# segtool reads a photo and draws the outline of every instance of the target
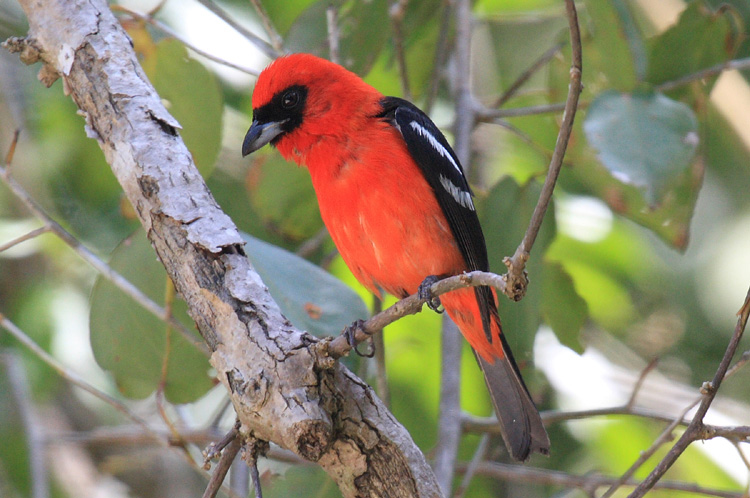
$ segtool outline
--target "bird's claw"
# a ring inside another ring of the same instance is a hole
[[[358,350],[358,345],[356,339],[356,332],[363,329],[364,321],[360,319],[353,322],[353,323],[346,327],[343,333],[345,336],[349,345],[358,356],[368,358],[374,357],[375,351],[371,341],[368,342],[368,353],[363,353]]]
[[[445,310],[441,304],[440,298],[432,295],[431,288],[432,285],[441,279],[434,275],[430,275],[424,279],[424,281],[418,286],[418,297],[426,302],[424,303],[433,311],[442,314]]]

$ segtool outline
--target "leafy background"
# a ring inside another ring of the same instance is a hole
[[[749,56],[750,3],[741,0],[676,2],[590,0],[579,3],[583,37],[585,90],[555,199],[529,263],[530,291],[521,303],[500,302],[505,329],[541,409],[560,411],[625,404],[640,372],[651,359],[660,359],[635,401],[640,408],[675,417],[716,369],[750,280],[749,91],[744,72],[720,78],[715,74],[674,86],[674,82],[701,69]],[[372,306],[372,299],[354,280],[325,235],[307,173],[266,149],[243,161],[238,151],[249,122],[253,78],[197,56],[176,40],[118,10],[149,77],[182,127],[181,133],[219,203],[247,235],[250,258],[294,324],[320,335],[333,335]],[[191,323],[185,317],[187,336],[168,328],[103,279],[54,236],[44,235],[0,253],[0,311],[63,363],[159,427],[159,404],[179,424],[199,428],[218,418],[223,402]],[[14,128],[23,130],[13,163],[13,175],[57,221],[149,295],[184,317],[182,301],[171,296],[165,277],[94,140],[86,138],[83,122],[57,82],[49,91],[35,81],[35,71],[0,50],[0,151],[9,148]],[[80,482],[71,489],[62,462],[91,471],[90,490],[104,490],[107,496],[200,496],[206,483],[173,452],[121,443],[81,444],[78,455],[61,457],[65,435],[130,429],[129,421],[109,407],[74,389],[4,332],[0,332],[2,353],[18,359],[47,438],[53,496],[84,496]],[[560,50],[501,109],[561,103],[566,95],[570,55],[561,2],[551,0],[477,0],[472,7],[477,20],[472,41],[473,92],[487,108],[544,52],[559,42]],[[487,119],[474,130],[471,177],[494,271],[503,272],[502,258],[515,252],[536,201],[560,121],[558,113]],[[261,1],[287,49],[328,56],[326,9],[334,4],[339,16],[341,61],[386,94],[404,96],[386,1]],[[439,316],[428,312],[399,321],[384,332],[391,409],[427,454],[435,447],[439,382]],[[611,416],[551,424],[552,456],[532,459],[531,466],[581,475],[594,471],[619,476],[658,435],[665,424],[646,418]],[[434,64],[444,35],[449,43],[455,35],[442,0],[408,1],[402,26],[410,96],[449,134],[453,116],[452,57]],[[201,49],[257,71],[269,61],[197,3],[172,0],[154,15]],[[27,444],[7,368],[0,373],[0,496],[29,496],[31,487]],[[667,477],[742,494],[749,471],[731,444],[713,440],[689,450]],[[262,461],[266,496],[339,496],[337,489],[318,468]],[[727,425],[748,425],[748,371],[740,370],[722,389],[711,420]],[[565,488],[498,480],[481,475],[472,480],[466,496],[552,496]],[[40,224],[0,185],[0,244],[23,234]],[[467,349],[462,367],[462,408],[476,416],[491,414],[482,380]],[[14,1],[0,0],[0,38],[26,33],[23,15]],[[254,33],[263,34],[261,22],[246,1],[221,3]],[[460,459],[470,460],[481,438],[469,433],[462,440]],[[353,358],[349,365],[374,383],[373,366]],[[120,5],[143,13],[159,3],[133,0]],[[489,456],[505,462],[504,452],[494,440]],[[643,478],[655,460],[635,474]],[[653,496],[681,495],[664,489]]]

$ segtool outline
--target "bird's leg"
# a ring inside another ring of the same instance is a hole
[[[438,296],[432,296],[431,286],[435,283],[442,279],[435,275],[430,275],[425,278],[418,288],[418,297],[426,302],[426,305],[432,310],[438,313],[442,313],[446,310],[441,307],[441,302]]]
[[[346,338],[348,343],[355,352],[355,353],[361,357],[371,358],[374,357],[375,351],[373,346],[371,342],[369,342],[369,351],[365,353],[360,352],[357,347],[356,334],[357,330],[363,330],[364,320],[359,319],[359,320],[354,321],[351,325],[347,326],[343,333]]]

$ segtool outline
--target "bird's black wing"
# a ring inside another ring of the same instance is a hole
[[[462,254],[468,270],[488,270],[489,266],[484,236],[473,204],[472,193],[457,157],[441,132],[428,116],[408,101],[392,97],[387,97],[381,100],[382,110],[378,117],[386,120],[400,131],[409,152],[434,192]],[[500,361],[489,362],[476,354],[477,360],[483,372],[501,427],[501,433],[513,457],[518,460],[526,460],[531,452],[548,453],[550,443],[539,414],[523,381],[520,372],[509,347],[502,334],[498,337],[492,337],[491,323],[493,319],[500,323],[495,300],[490,287],[475,287],[475,293],[480,311],[483,328],[489,342],[500,341],[506,357]]]
[[[426,114],[406,100],[394,97],[386,97],[381,100],[382,112],[377,117],[385,119],[398,129],[403,137],[409,152],[421,170],[427,182],[432,188],[460,249],[469,271],[475,270],[488,271],[489,267],[485,240],[473,202],[473,195],[457,156],[442,133]],[[490,313],[497,313],[494,298],[489,287],[474,287],[480,309],[483,327],[489,341],[493,342],[490,325]]]

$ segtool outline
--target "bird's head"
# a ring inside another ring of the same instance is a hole
[[[253,118],[252,124],[243,142],[242,153],[244,157],[271,142],[286,157],[302,162],[308,150],[325,137],[344,137],[356,128],[358,120],[365,116],[375,116],[382,95],[355,74],[334,63],[309,54],[292,54],[277,59],[264,69],[258,78],[252,98]]]

